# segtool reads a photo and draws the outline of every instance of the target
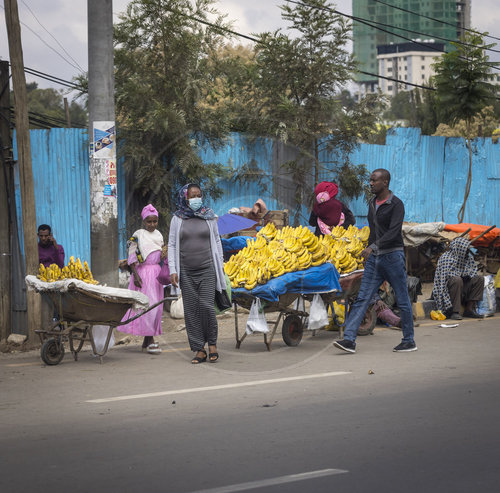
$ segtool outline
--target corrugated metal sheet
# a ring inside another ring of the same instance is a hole
[[[31,130],[30,135],[36,210],[36,219],[37,225],[45,223],[51,225],[54,236],[59,244],[63,245],[67,260],[72,255],[90,261],[90,219],[88,157],[87,146],[88,139],[87,130],[55,128],[48,130]],[[21,217],[19,181],[17,173],[16,182],[16,198],[18,217]],[[17,148],[14,144],[14,155],[17,159]]]
[[[405,202],[406,220],[420,222],[443,221],[456,224],[458,211],[462,203],[467,175],[468,153],[464,139],[426,136],[421,135],[420,129],[408,128],[396,128],[389,132],[385,145],[361,144],[350,156],[353,164],[365,164],[370,171],[379,168],[388,169],[392,175],[391,189]],[[269,140],[248,140],[237,134],[233,134],[224,148],[216,151],[204,149],[201,153],[204,163],[219,162],[236,169],[254,159],[265,172],[269,184],[267,192],[260,191],[255,181],[241,186],[233,183],[223,182],[224,195],[212,205],[218,214],[226,213],[229,208],[244,205],[251,206],[257,197],[262,197],[270,209],[288,208],[293,213],[294,180],[280,165],[298,154],[291,148]],[[472,187],[465,214],[465,221],[480,224],[500,224],[500,144],[493,144],[490,138],[474,140],[473,153]],[[365,222],[367,206],[361,197],[349,204],[361,224]],[[324,161],[339,161],[334,152],[323,152],[320,158]],[[308,218],[307,207],[305,203],[299,212],[300,222],[304,224]],[[321,172],[320,180],[328,180],[333,178],[326,172]]]
[[[419,129],[398,129],[390,130],[385,145],[362,144],[350,155],[353,164],[365,164],[370,171],[379,168],[387,168],[392,175],[391,189],[405,202],[406,220],[419,222],[442,221],[456,224],[458,211],[462,203],[468,164],[468,153],[463,139],[422,136]],[[31,130],[31,139],[37,222],[51,224],[56,238],[65,248],[67,257],[74,255],[90,261],[90,224],[87,131],[79,129]],[[308,219],[308,207],[305,199],[299,210],[294,210],[295,179],[281,164],[297,157],[296,150],[279,142],[265,139],[249,139],[239,134],[232,134],[225,145],[215,150],[209,147],[199,150],[204,163],[221,163],[235,170],[247,163],[255,162],[264,172],[267,191],[262,190],[256,181],[239,184],[225,180],[220,183],[224,196],[211,204],[218,215],[225,213],[232,207],[250,206],[261,196],[270,209],[289,209],[292,217],[296,214],[300,223],[306,224]],[[495,144],[489,138],[474,140],[472,187],[465,215],[465,222],[491,225],[500,223],[500,144]],[[120,240],[120,259],[125,256],[127,191],[123,162],[118,163],[118,217]],[[361,225],[366,221],[366,205],[361,198],[349,204]],[[19,179],[16,184],[17,211],[20,218]],[[337,159],[333,153],[321,155],[326,162]],[[321,173],[321,179],[332,179],[327,173]]]

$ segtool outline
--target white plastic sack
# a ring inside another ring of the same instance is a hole
[[[328,314],[323,301],[319,294],[315,294],[311,303],[310,309],[310,313],[308,319],[308,330],[314,330],[319,329],[329,324]]]
[[[496,311],[496,301],[495,296],[494,277],[493,275],[489,275],[484,277],[484,282],[483,299],[477,303],[477,312],[481,315],[486,317],[493,316]]]
[[[180,293],[179,296],[177,300],[173,300],[170,307],[170,316],[175,319],[180,319],[184,318],[184,312],[182,296]]]
[[[102,353],[104,349],[106,341],[107,335],[108,337],[109,326],[105,325],[95,325],[92,327],[92,331],[95,347],[97,352]],[[109,349],[114,346],[115,342],[114,337],[114,333],[112,332],[109,343],[108,348]]]
[[[265,315],[261,310],[261,303],[259,298],[256,298],[252,304],[251,307],[246,326],[246,333],[250,335],[255,332],[269,333],[269,330],[265,316]]]

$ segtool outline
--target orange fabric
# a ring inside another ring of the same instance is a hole
[[[444,229],[448,231],[452,231],[458,233],[462,233],[468,229],[471,228],[468,234],[469,239],[475,238],[481,234],[481,233],[489,228],[489,226],[480,225],[467,223],[462,223],[458,224],[447,224]],[[495,246],[500,246],[500,228],[496,227],[489,232],[484,236],[477,241],[478,242],[473,242],[473,246],[489,246],[492,241],[496,238]]]

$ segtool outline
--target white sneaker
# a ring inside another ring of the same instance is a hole
[[[160,354],[162,351],[158,344],[159,343],[151,343],[147,348],[147,352],[151,354]]]

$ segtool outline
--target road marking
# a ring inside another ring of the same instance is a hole
[[[339,372],[334,372],[315,374],[273,379],[234,383],[235,384],[227,384],[212,386],[192,388],[174,390],[141,394],[136,394],[114,397],[88,400],[84,402],[93,403],[103,403],[127,400],[183,394],[201,392],[244,387],[271,384],[320,378],[332,377],[350,374],[352,372],[338,371]]]
[[[248,490],[300,481],[339,474],[349,473],[347,470],[337,469],[325,469],[321,470],[308,472],[297,474],[289,475],[273,478],[248,482],[210,489],[199,490],[192,493],[230,493]]]
[[[6,367],[15,367],[34,366],[40,366],[43,364],[40,362],[31,362],[27,363],[23,363],[9,364],[3,365]]]

